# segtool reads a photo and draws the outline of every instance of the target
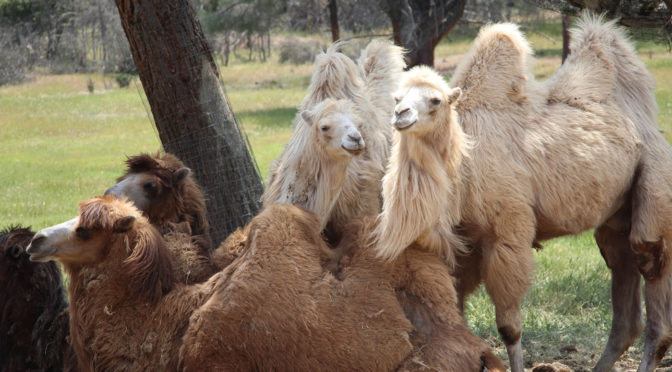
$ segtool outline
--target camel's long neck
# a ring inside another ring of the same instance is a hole
[[[468,147],[468,143],[461,129],[457,124],[455,112],[451,112],[433,133],[417,136],[412,133],[401,135],[393,149],[388,171],[383,180],[383,188],[384,202],[379,224],[376,230],[378,242],[378,250],[383,257],[392,258],[397,256],[412,242],[430,233],[439,222],[451,226],[458,223],[460,218],[460,168]]]
[[[351,159],[343,156],[335,158],[330,158],[323,149],[315,146],[309,146],[299,159],[288,164],[286,168],[281,170],[277,176],[281,178],[276,180],[277,184],[268,186],[274,188],[275,198],[264,203],[286,203],[303,207],[321,216],[322,228],[326,226],[332,210],[339,196],[345,180],[346,171]]]

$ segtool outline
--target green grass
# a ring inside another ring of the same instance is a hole
[[[32,81],[16,86],[0,87],[0,226],[19,223],[38,229],[69,219],[77,213],[77,202],[101,193],[123,173],[125,156],[159,150],[159,141],[144,104],[146,100],[137,80],[127,89],[105,89],[100,75],[60,75],[56,76],[38,76]],[[592,238],[592,233],[588,232],[576,237],[568,237],[546,242],[542,251],[533,253],[537,264],[534,284],[525,298],[523,308],[525,360],[529,363],[559,359],[577,367],[592,367],[606,342],[611,320],[611,308],[609,298],[609,273]],[[292,131],[292,120],[310,78],[311,65],[296,66],[254,62],[234,64],[221,70],[222,79],[235,114],[248,136],[263,177],[267,174],[269,164],[282,150]],[[659,46],[638,41],[642,58],[657,80],[656,96],[660,107],[659,123],[668,140],[672,140],[672,56]],[[473,332],[491,344],[500,356],[506,359],[505,350],[497,335],[493,305],[482,289],[471,296],[466,306],[467,320]],[[538,79],[545,79],[559,67],[560,44],[559,27],[538,28],[556,39],[555,44],[536,34],[528,33],[533,49],[545,51],[538,58],[534,71]],[[457,56],[467,51],[473,37],[466,33],[443,42],[436,49],[437,58]],[[85,84],[90,77],[95,81],[95,94],[89,94]],[[641,354],[641,341],[629,354],[635,358]],[[578,351],[568,353],[562,351],[565,346],[574,346]]]

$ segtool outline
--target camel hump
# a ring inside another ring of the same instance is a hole
[[[400,77],[405,65],[402,48],[393,44],[386,40],[378,39],[374,39],[362,51],[358,60],[361,75],[365,82],[365,88],[369,98],[374,106],[380,108],[385,115],[392,114],[394,107],[394,101],[391,93],[398,89],[400,84]]]
[[[620,57],[613,51],[614,43],[620,39],[625,40],[625,36],[615,25],[615,21],[603,22],[602,16],[596,16],[589,13],[584,13],[575,27],[571,29],[570,53],[567,59],[557,73],[545,83],[549,88],[549,102],[564,102],[572,104],[588,101],[599,103],[611,102],[615,98],[618,74],[615,63]]]
[[[469,51],[459,64],[449,85],[453,87],[460,87],[464,93],[459,105],[464,108],[471,106],[480,106],[486,104],[492,108],[504,105],[509,105],[513,102],[524,102],[528,93],[528,85],[532,79],[530,74],[533,57],[531,47],[520,31],[517,25],[510,23],[497,23],[482,28]]]
[[[342,42],[335,42],[324,52],[319,53],[315,58],[314,71],[307,93],[300,106],[300,111],[308,109],[327,98],[340,99],[351,99],[356,96],[361,94],[361,90],[364,84],[359,75],[359,71],[354,61],[344,54],[339,51],[343,44]]]

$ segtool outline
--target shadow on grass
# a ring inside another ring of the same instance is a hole
[[[282,129],[291,128],[293,120],[297,111],[296,108],[277,108],[273,109],[252,111],[244,111],[236,113],[236,115],[241,124],[245,126],[255,126],[266,129]]]

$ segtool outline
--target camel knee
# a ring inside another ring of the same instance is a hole
[[[648,281],[655,281],[661,278],[666,268],[666,261],[665,257],[666,253],[666,246],[665,242],[662,238],[654,242],[649,241],[633,244],[633,251],[634,251],[638,268],[642,276]]]
[[[507,325],[507,326],[498,327],[498,331],[502,340],[507,346],[517,344],[520,340],[522,331],[520,327],[516,328]]]

